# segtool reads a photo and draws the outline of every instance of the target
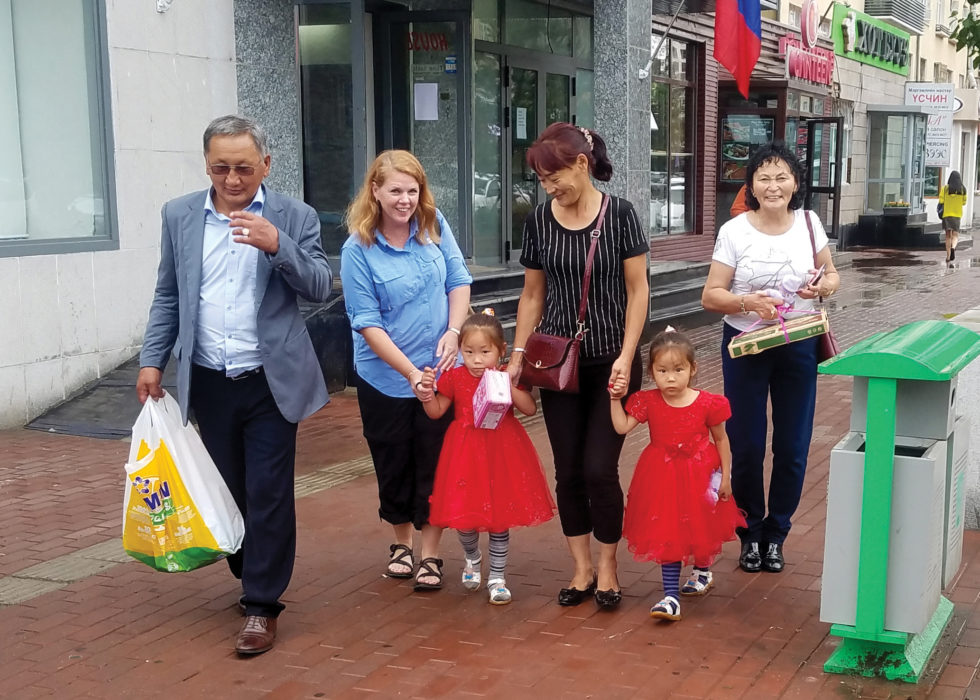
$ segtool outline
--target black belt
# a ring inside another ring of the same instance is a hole
[[[201,365],[195,364],[194,366],[196,370],[202,371],[213,374],[230,381],[238,381],[259,376],[263,374],[264,370],[262,366],[244,371],[232,377],[227,376],[226,370],[215,370]]]

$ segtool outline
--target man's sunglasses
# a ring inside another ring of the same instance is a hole
[[[239,165],[212,164],[208,166],[210,170],[214,175],[223,176],[227,175],[233,170],[240,176],[252,176],[255,172],[255,166]]]

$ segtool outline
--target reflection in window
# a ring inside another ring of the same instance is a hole
[[[98,5],[92,0],[53,0],[43,3],[0,0],[0,89],[0,255],[3,242],[30,243],[60,239],[106,239],[110,235],[106,162],[107,117],[102,110],[103,98],[99,70]]]
[[[322,229],[322,245],[327,255],[338,255],[347,235],[342,219],[347,205],[354,193],[353,168],[353,117],[350,10],[348,5],[300,5],[299,10],[298,42],[299,47],[304,163],[304,189],[306,201],[317,211]]]
[[[506,0],[505,11],[505,30],[504,43],[529,49],[564,56],[572,56],[572,16],[569,11],[552,6],[526,0]]]
[[[499,21],[497,0],[473,0],[473,39],[497,43],[499,40]]]
[[[501,69],[499,56],[477,51],[474,60],[474,109],[473,140],[474,185],[473,202],[474,232],[474,261],[481,264],[497,264],[502,260],[502,254],[499,233],[502,227],[501,144]]]
[[[651,101],[651,175],[650,230],[653,235],[694,231],[694,207],[686,204],[694,201],[695,179],[693,121],[689,118],[688,109],[694,106],[694,83],[687,78],[695,73],[692,68],[692,55],[688,44],[667,39],[654,58],[652,66]],[[660,40],[653,36],[654,45]]]

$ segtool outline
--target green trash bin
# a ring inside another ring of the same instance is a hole
[[[964,504],[951,487],[963,482],[949,477],[953,468],[965,469],[967,425],[956,417],[956,375],[980,353],[980,335],[946,321],[920,321],[866,339],[819,366],[820,373],[854,376],[851,432],[832,450],[821,599],[821,620],[833,623],[830,632],[843,640],[825,664],[825,670],[917,682],[952,612],[953,604],[941,596],[942,587],[960,565],[962,534],[950,531],[951,521],[962,528],[962,515],[951,512]]]

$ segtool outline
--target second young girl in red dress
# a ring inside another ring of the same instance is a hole
[[[487,585],[490,604],[505,604],[511,602],[511,593],[506,585],[505,574],[510,528],[540,524],[554,517],[555,506],[545,479],[540,461],[529,437],[510,409],[494,429],[479,428],[474,425],[473,397],[485,370],[496,370],[506,349],[502,326],[493,316],[486,313],[471,315],[460,328],[460,350],[464,363],[439,376],[435,397],[422,405],[430,418],[439,418],[453,405],[455,416],[446,433],[436,472],[429,518],[434,526],[456,528],[465,554],[465,566],[462,576],[463,586],[473,591],[481,586],[481,551],[479,545],[479,532],[488,531],[490,563]],[[512,386],[511,397],[514,407],[530,416],[536,412],[536,401],[526,390]],[[435,372],[427,367],[422,381],[427,388],[435,382]]]
[[[636,560],[661,562],[665,596],[649,613],[655,618],[678,621],[681,617],[679,595],[705,595],[714,583],[710,567],[723,542],[735,539],[735,528],[746,524],[731,495],[731,454],[724,423],[732,414],[726,397],[693,388],[690,384],[697,369],[692,342],[685,336],[669,327],[654,338],[650,350],[649,371],[658,388],[634,393],[627,402],[625,412],[620,399],[611,400],[612,421],[618,433],[625,434],[647,421],[651,443],[642,451],[629,489],[625,514],[624,535]],[[693,572],[682,588],[679,584],[682,562],[694,562]]]

